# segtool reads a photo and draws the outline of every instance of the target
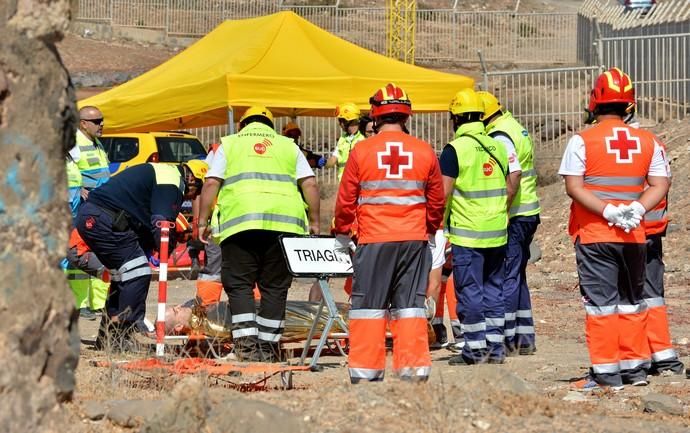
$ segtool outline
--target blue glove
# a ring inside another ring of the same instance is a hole
[[[151,254],[147,256],[147,257],[150,264],[155,267],[159,267],[161,261],[152,254]]]
[[[326,156],[323,156],[318,160],[317,165],[318,168],[322,168],[326,165],[327,161],[328,160]]]

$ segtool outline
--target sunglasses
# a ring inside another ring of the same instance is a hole
[[[103,118],[98,118],[96,119],[82,119],[82,120],[93,123],[94,124],[99,126],[103,124],[104,120]]]

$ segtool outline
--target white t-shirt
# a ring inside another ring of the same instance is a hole
[[[491,137],[498,141],[504,144],[508,157],[509,166],[508,168],[508,172],[511,173],[518,171],[522,171],[522,169],[515,149],[514,144],[508,137],[502,134],[498,134]]]
[[[584,175],[585,171],[586,156],[585,151],[585,143],[581,136],[576,134],[568,142],[559,170],[558,174],[563,176],[568,175],[580,176]],[[666,154],[656,140],[654,142],[654,151],[647,176],[670,177],[670,167],[666,158]]]
[[[224,180],[227,160],[224,154],[223,146],[220,146],[211,159],[206,177],[212,177]],[[297,180],[315,176],[313,171],[301,150],[295,144],[294,148],[297,155],[296,168],[296,176]],[[207,155],[207,161],[209,158]]]

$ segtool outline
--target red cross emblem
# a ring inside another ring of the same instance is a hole
[[[378,168],[386,170],[386,178],[390,178],[401,179],[403,176],[403,169],[411,169],[413,166],[413,153],[408,151],[404,151],[401,142],[386,142],[386,151],[377,152],[378,162]]]
[[[633,163],[633,155],[641,153],[641,147],[639,137],[630,136],[627,128],[613,128],[613,136],[605,137],[606,147],[608,153],[615,154],[617,163]]]

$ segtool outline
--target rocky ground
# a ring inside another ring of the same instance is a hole
[[[206,431],[299,432],[449,432],[453,431],[608,432],[690,432],[690,383],[684,376],[654,377],[648,387],[629,388],[617,393],[580,394],[569,390],[569,381],[585,374],[589,362],[583,335],[584,314],[577,285],[573,247],[566,233],[568,202],[561,181],[541,186],[540,193],[544,210],[537,238],[543,254],[541,260],[529,266],[528,273],[532,291],[539,351],[534,355],[509,358],[506,364],[456,368],[446,363],[451,353],[444,350],[433,352],[433,371],[429,384],[406,384],[389,376],[383,384],[349,386],[344,357],[330,355],[322,358],[323,371],[295,373],[293,390],[281,390],[278,377],[270,380],[266,391],[243,393],[231,388],[226,381],[241,382],[244,378],[230,377],[221,381],[203,376],[187,379],[159,374],[138,374],[92,365],[93,361],[116,361],[124,358],[92,350],[89,344],[96,332],[96,323],[81,320],[82,349],[74,401],[65,405],[71,421],[69,431],[119,432],[137,429],[148,432]],[[687,121],[649,125],[668,146],[675,178],[670,196],[671,228],[665,244],[667,268],[667,300],[674,343],[686,363],[690,361],[690,263],[689,178],[690,126]],[[96,71],[112,74],[136,74],[167,60],[175,51],[169,48],[89,41],[77,36],[68,36],[59,46],[60,53],[74,77]],[[180,275],[170,283],[170,302],[179,302],[193,296],[194,284]],[[289,296],[293,299],[306,299],[309,283],[297,280]],[[149,294],[149,318],[154,318],[157,293],[155,282]],[[337,300],[345,301],[341,280],[330,284]],[[543,167],[543,177],[555,179],[552,168]],[[332,197],[328,197],[323,208],[332,208]]]

